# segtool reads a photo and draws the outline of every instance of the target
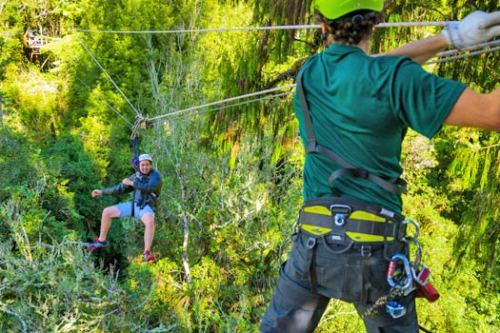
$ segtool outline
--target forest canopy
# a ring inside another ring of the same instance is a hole
[[[134,1],[74,0],[0,0],[0,303],[0,332],[255,332],[270,300],[281,263],[287,259],[294,222],[302,203],[302,169],[305,157],[293,109],[291,89],[296,73],[308,57],[324,49],[318,29],[198,31],[213,28],[316,24],[309,1],[138,0]],[[499,258],[500,212],[500,133],[445,126],[432,142],[410,130],[403,144],[404,178],[411,184],[404,198],[404,214],[420,222],[425,263],[432,269],[432,282],[442,295],[439,301],[431,304],[420,298],[417,303],[420,324],[434,332],[494,332],[500,330]],[[111,197],[95,200],[89,195],[93,189],[116,183],[133,172],[131,141],[134,126],[141,117],[155,120],[137,128],[140,150],[154,155],[154,165],[165,178],[157,215],[154,251],[158,260],[147,265],[141,262],[143,226],[130,219],[114,221],[109,235],[110,247],[92,254],[82,250],[80,243],[94,240],[98,235],[102,208],[119,201]],[[476,10],[498,11],[498,1],[447,0],[403,1],[386,1],[384,15],[385,22],[455,21]],[[488,92],[500,86],[499,52],[489,52],[450,61],[424,65],[426,71],[467,84],[478,92]],[[440,33],[441,26],[377,28],[371,46],[373,54],[388,51],[411,41]],[[316,332],[361,332],[363,325],[352,305],[332,300]],[[196,109],[192,107],[273,88],[272,93]],[[154,31],[158,33],[113,33],[107,31]],[[192,30],[188,32],[159,33],[166,30]]]

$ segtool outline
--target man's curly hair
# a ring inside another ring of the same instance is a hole
[[[366,10],[364,11],[358,11],[354,12],[335,20],[328,20],[318,12],[316,12],[316,16],[319,21],[326,23],[329,28],[328,35],[332,35],[335,41],[339,43],[351,45],[357,45],[365,38],[369,37],[373,30],[374,26],[378,24],[381,20],[381,15],[375,12]]]

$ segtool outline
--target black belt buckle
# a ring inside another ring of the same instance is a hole
[[[350,206],[342,204],[331,204],[330,209],[334,218],[334,222],[336,226],[341,226],[345,225],[346,220],[351,213],[352,212],[352,208]]]

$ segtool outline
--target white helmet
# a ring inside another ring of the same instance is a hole
[[[147,154],[141,154],[139,157],[139,162],[144,161],[146,160],[151,162],[152,163],[153,161],[151,155]]]

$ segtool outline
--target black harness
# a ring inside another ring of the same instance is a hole
[[[388,192],[398,195],[407,192],[407,182],[400,178],[392,179],[375,175],[363,169],[353,166],[330,149],[318,144],[313,130],[312,119],[302,82],[302,77],[306,67],[297,75],[297,90],[300,100],[302,113],[308,141],[306,148],[306,154],[321,154],[337,164],[341,168],[331,173],[328,179],[328,183],[332,189],[333,198],[322,198],[306,202],[304,207],[317,204],[328,206],[332,212],[332,216],[326,216],[319,214],[308,214],[301,211],[298,221],[299,225],[310,224],[322,228],[331,228],[332,232],[322,236],[310,235],[307,244],[307,254],[311,286],[311,292],[315,294],[317,286],[316,270],[314,264],[316,247],[318,240],[326,241],[334,236],[336,242],[345,244],[344,248],[336,253],[341,254],[356,246],[360,247],[362,256],[370,256],[375,245],[383,248],[386,257],[387,245],[386,247],[387,238],[391,237],[395,240],[399,240],[405,235],[406,227],[402,222],[405,218],[383,208],[363,203],[356,204],[341,198],[335,198],[337,191],[333,189],[332,182],[341,177],[352,177],[366,179],[376,184]],[[353,231],[383,236],[383,243],[378,245],[362,243],[358,243],[352,240],[346,242],[347,237],[344,235],[349,231]],[[366,221],[357,221],[349,218],[351,212],[356,205],[362,210],[367,211],[386,218],[386,223],[381,223]],[[363,276],[366,276],[367,265],[363,260]],[[362,302],[366,303],[367,292],[363,291]]]

